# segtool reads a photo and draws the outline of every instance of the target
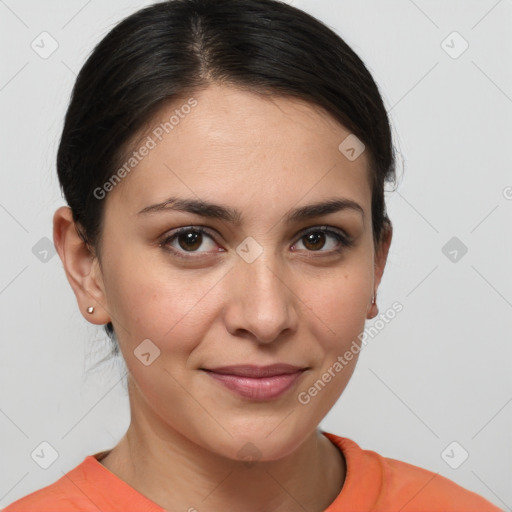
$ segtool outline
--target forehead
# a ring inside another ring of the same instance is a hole
[[[131,215],[153,202],[163,201],[170,196],[194,197],[232,205],[238,209],[259,208],[281,209],[285,206],[334,194],[347,196],[367,206],[371,196],[367,154],[363,151],[356,159],[349,159],[343,149],[347,137],[353,137],[349,131],[319,107],[291,97],[266,97],[234,87],[215,85],[162,107],[147,126],[143,136],[132,146],[124,162],[129,170],[109,194],[109,204],[117,210],[122,209],[126,215]]]

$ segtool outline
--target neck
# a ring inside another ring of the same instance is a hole
[[[324,511],[335,500],[342,488],[346,472],[345,462],[340,450],[316,429],[293,453],[278,460],[249,462],[230,459],[200,446],[170,427],[141,404],[136,407],[132,406],[132,416],[131,423],[124,437],[101,461],[102,465],[150,500],[168,510],[207,510],[214,512],[229,510],[243,510],[247,512],[259,512],[270,510],[277,512],[295,512],[302,509],[314,512]]]

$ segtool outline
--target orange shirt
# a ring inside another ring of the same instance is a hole
[[[381,456],[373,451],[363,450],[352,440],[323,432],[343,453],[347,464],[346,478],[341,492],[325,512],[389,512],[394,511],[415,512],[499,512],[500,509],[478,495],[437,474],[410,464]],[[77,511],[98,512],[166,512],[163,508],[150,500],[112,473],[96,459],[108,452],[87,456],[82,463],[67,473],[57,481],[18,500],[4,508],[2,512],[73,512]]]

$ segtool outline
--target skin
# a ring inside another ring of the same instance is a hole
[[[193,95],[199,104],[106,196],[101,264],[77,236],[69,207],[61,207],[54,214],[54,241],[84,318],[97,325],[112,321],[127,365],[131,420],[127,433],[100,463],[130,485],[167,510],[243,510],[247,512],[307,510],[322,511],[333,502],[342,489],[347,466],[341,452],[319,432],[318,425],[343,392],[353,372],[357,355],[306,406],[298,402],[298,394],[309,389],[348,348],[363,330],[365,321],[378,313],[371,300],[381,280],[391,240],[391,229],[386,231],[378,247],[373,246],[371,216],[371,193],[366,152],[351,162],[337,148],[350,132],[317,107],[291,98],[267,98],[232,87],[213,85]],[[281,362],[308,368],[290,391],[271,401],[248,401],[231,392],[200,369],[235,364],[268,365]],[[139,210],[172,196],[206,200],[239,210],[243,219],[240,225],[174,210],[138,216]],[[287,225],[284,218],[288,210],[335,197],[350,198],[362,207],[364,214],[348,209]],[[186,257],[180,258],[158,244],[177,227],[202,225],[211,229],[188,253],[185,237],[167,243]],[[343,231],[355,240],[352,247],[343,248],[331,234],[310,243],[302,231],[315,226],[329,226]],[[146,367],[133,353],[144,339],[149,339],[160,349],[160,356]],[[235,249],[250,235],[264,250],[251,264],[238,255]],[[249,441],[257,448],[258,460],[251,465],[240,460],[239,452]],[[152,126],[168,118],[183,103],[165,106]],[[94,315],[86,314],[89,305],[95,306]]]

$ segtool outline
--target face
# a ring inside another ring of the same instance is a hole
[[[337,148],[350,133],[318,108],[287,97],[269,99],[231,87],[212,86],[194,95],[195,107],[181,108],[189,98],[161,110],[151,126],[155,128],[180,110],[179,122],[159,139],[150,131],[156,144],[106,196],[101,262],[92,273],[100,291],[95,295],[112,321],[134,385],[129,389],[132,411],[140,411],[163,432],[172,431],[217,454],[236,459],[248,441],[255,445],[262,460],[275,460],[291,452],[313,432],[346,387],[357,359],[358,336],[363,330],[373,292],[380,280],[384,259],[376,260],[371,221],[371,192],[365,152],[351,161]],[[220,376],[206,370],[233,365],[265,366],[285,363],[301,369],[289,375],[259,380]],[[323,210],[304,207],[330,202],[332,207]],[[173,198],[166,208],[149,208]],[[338,359],[352,348],[352,359]]]

